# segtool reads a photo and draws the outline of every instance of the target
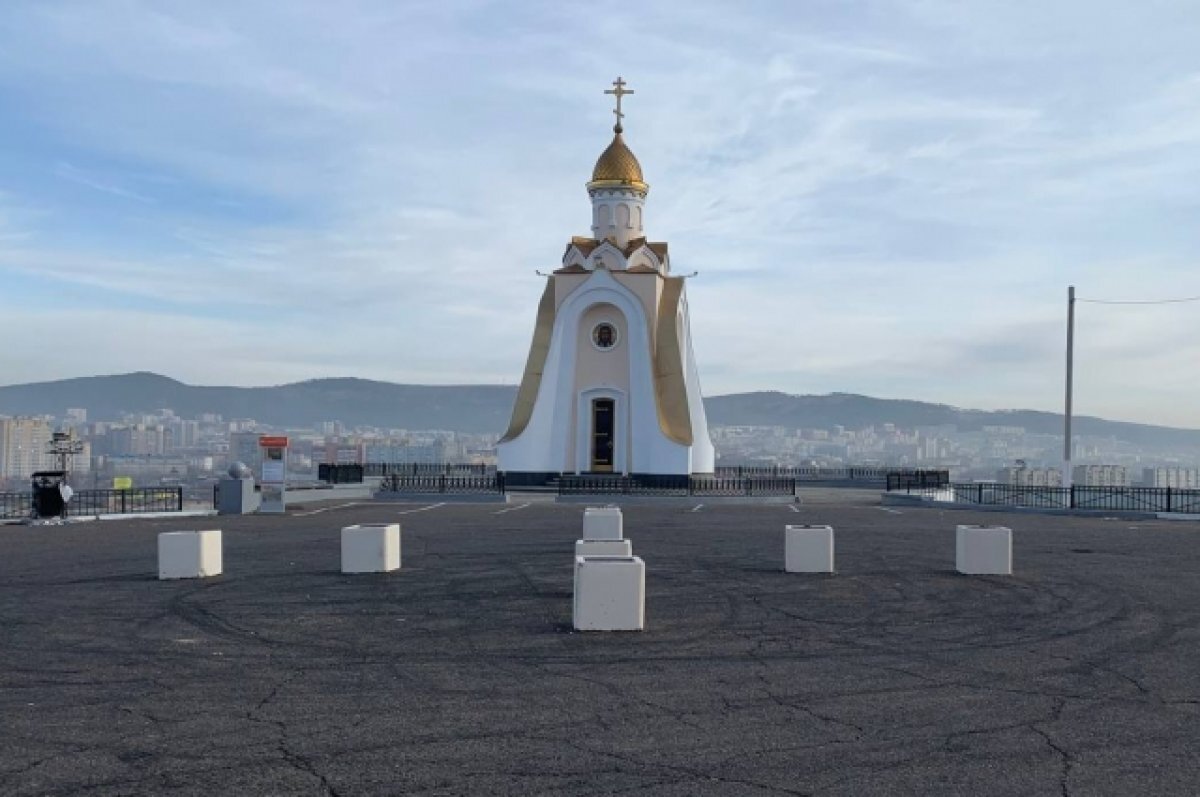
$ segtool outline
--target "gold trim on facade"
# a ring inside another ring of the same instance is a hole
[[[590,190],[595,190],[608,188],[613,189],[634,190],[644,194],[648,193],[649,184],[643,181],[611,180],[599,180],[597,181],[589,181],[585,186]]]
[[[683,355],[677,319],[685,280],[681,277],[665,278],[659,303],[655,347],[653,355],[654,385],[660,430],[672,441],[690,447],[694,439],[688,404]]]
[[[503,443],[514,439],[524,431],[531,419],[549,352],[556,313],[556,304],[554,279],[550,278],[539,303],[535,328],[529,354],[515,403],[509,428],[499,442]]]

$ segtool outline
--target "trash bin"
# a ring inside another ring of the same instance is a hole
[[[66,502],[62,488],[65,484],[67,475],[66,471],[45,471],[32,474],[32,499],[34,516],[41,518],[60,517],[66,514]]]

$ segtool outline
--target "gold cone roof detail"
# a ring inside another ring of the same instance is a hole
[[[617,126],[612,142],[602,153],[596,162],[589,187],[594,185],[605,186],[629,186],[642,190],[647,189],[639,162],[624,141],[621,128]]]

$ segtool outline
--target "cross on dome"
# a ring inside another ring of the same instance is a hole
[[[627,83],[619,76],[613,83],[614,88],[604,90],[604,93],[614,95],[616,100],[616,106],[613,112],[617,120],[613,131],[619,133],[623,130],[621,121],[624,115],[621,110],[621,101],[623,96],[635,93],[634,90],[624,89]]]
[[[624,115],[621,109],[622,99],[625,95],[634,94],[633,90],[626,88],[627,84],[619,75],[613,83],[613,88],[604,90],[604,93],[615,96],[616,106],[613,112],[617,120],[613,128],[614,137],[611,143],[596,162],[591,181],[588,185],[589,189],[620,187],[633,188],[644,193],[648,187],[643,178],[641,168],[636,158],[623,139],[623,127],[621,122]]]

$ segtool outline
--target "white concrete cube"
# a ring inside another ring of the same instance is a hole
[[[834,572],[834,538],[833,527],[826,525],[786,525],[785,530],[785,572],[830,573]]]
[[[956,566],[959,573],[970,574],[1012,575],[1012,534],[1010,528],[997,526],[984,526],[958,525],[956,529]]]
[[[341,532],[341,565],[343,573],[389,572],[401,568],[401,543],[400,524],[392,524],[366,524],[344,527]]]
[[[641,558],[633,556],[578,556],[575,561],[573,623],[575,629],[583,631],[638,631],[644,629],[645,565]]]
[[[620,540],[623,536],[623,526],[622,513],[620,507],[589,507],[585,509],[583,525],[583,540]]]
[[[200,578],[219,575],[223,572],[222,530],[164,532],[158,535],[158,560],[159,580],[171,579]]]
[[[585,540],[575,542],[575,556],[632,556],[632,548],[631,541],[623,539],[617,540]]]

